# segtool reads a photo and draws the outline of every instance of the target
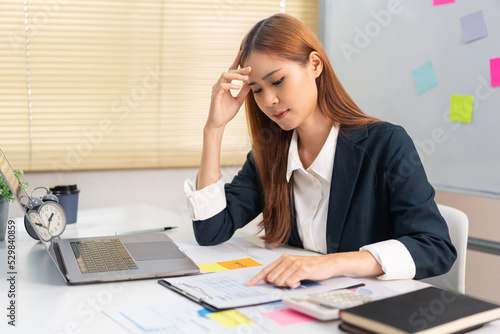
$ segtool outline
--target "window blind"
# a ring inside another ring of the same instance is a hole
[[[89,0],[0,0],[0,114],[0,145],[15,167],[30,171],[43,171],[197,166],[200,160],[202,144],[202,131],[208,111],[212,86],[221,74],[232,63],[244,34],[259,20],[283,10],[302,20],[317,32],[317,1],[276,1],[204,0],[190,1],[146,0],[135,1]],[[238,165],[242,163],[250,147],[244,109],[227,127],[224,138],[221,161],[222,165]]]

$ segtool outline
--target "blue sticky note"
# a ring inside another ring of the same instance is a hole
[[[418,93],[421,94],[438,85],[438,81],[432,66],[432,62],[430,62],[416,69],[412,73],[413,77]]]
[[[482,10],[467,15],[460,18],[462,29],[463,42],[468,43],[473,41],[487,36],[487,29]]]
[[[203,317],[207,318],[207,314],[213,313],[211,311],[204,309],[202,309],[198,311],[198,315],[201,317]]]

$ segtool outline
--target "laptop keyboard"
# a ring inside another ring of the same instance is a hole
[[[134,269],[138,268],[127,250],[123,245],[119,239],[104,239],[102,240],[95,240],[71,242],[70,244],[72,248],[82,274]]]

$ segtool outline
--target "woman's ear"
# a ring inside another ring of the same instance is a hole
[[[323,62],[318,52],[316,51],[312,51],[309,55],[309,65],[313,73],[315,78],[318,78],[322,72],[323,68]]]

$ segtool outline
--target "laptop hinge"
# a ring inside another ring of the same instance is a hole
[[[52,245],[53,245],[54,252],[60,269],[62,273],[64,276],[65,278],[67,275],[67,271],[61,252],[59,244],[57,241],[53,241]]]

